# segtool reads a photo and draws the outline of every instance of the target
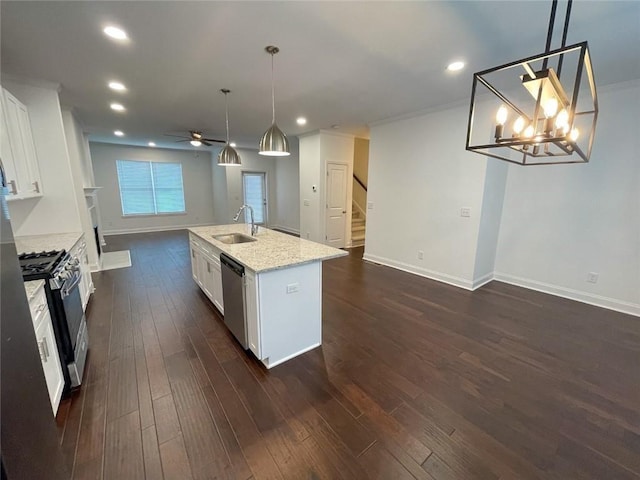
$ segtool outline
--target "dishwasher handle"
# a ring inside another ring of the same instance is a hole
[[[220,255],[220,264],[224,265],[230,269],[236,274],[240,276],[244,276],[245,272],[245,267],[241,264],[236,261],[222,252]]]

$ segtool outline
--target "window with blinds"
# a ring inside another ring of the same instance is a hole
[[[154,215],[178,213],[185,213],[183,182],[181,165],[177,163],[172,163],[141,161],[117,160],[117,170],[123,215]]]

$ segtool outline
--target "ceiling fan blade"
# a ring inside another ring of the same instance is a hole
[[[177,140],[176,143],[185,142],[192,141],[189,139],[185,139],[181,140]]]
[[[201,143],[207,146],[211,146],[212,144],[205,139],[200,139]]]
[[[225,140],[214,139],[208,138],[204,138],[200,140],[205,140],[209,142],[223,143],[227,143],[226,142]]]
[[[169,136],[181,138],[190,138],[184,135],[180,135],[166,134],[162,134],[165,136]]]

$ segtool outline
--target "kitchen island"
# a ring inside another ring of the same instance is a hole
[[[218,236],[240,234],[251,238],[251,226],[246,224],[226,225],[189,228],[192,269],[194,279],[220,312],[224,315],[224,307],[220,260],[221,253],[228,256],[245,267],[244,289],[245,322],[248,347],[267,368],[271,368],[320,345],[322,341],[322,261],[347,255],[345,251],[260,227],[252,242],[229,244],[214,238]]]

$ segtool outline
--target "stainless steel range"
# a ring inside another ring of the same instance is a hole
[[[83,372],[88,349],[88,336],[85,318],[78,286],[82,278],[78,259],[71,257],[65,250],[34,253],[24,253],[19,255],[19,259],[24,281],[45,279],[45,289],[48,306],[50,311],[60,359],[62,365],[66,366],[63,370],[65,381],[65,393],[82,383]]]

